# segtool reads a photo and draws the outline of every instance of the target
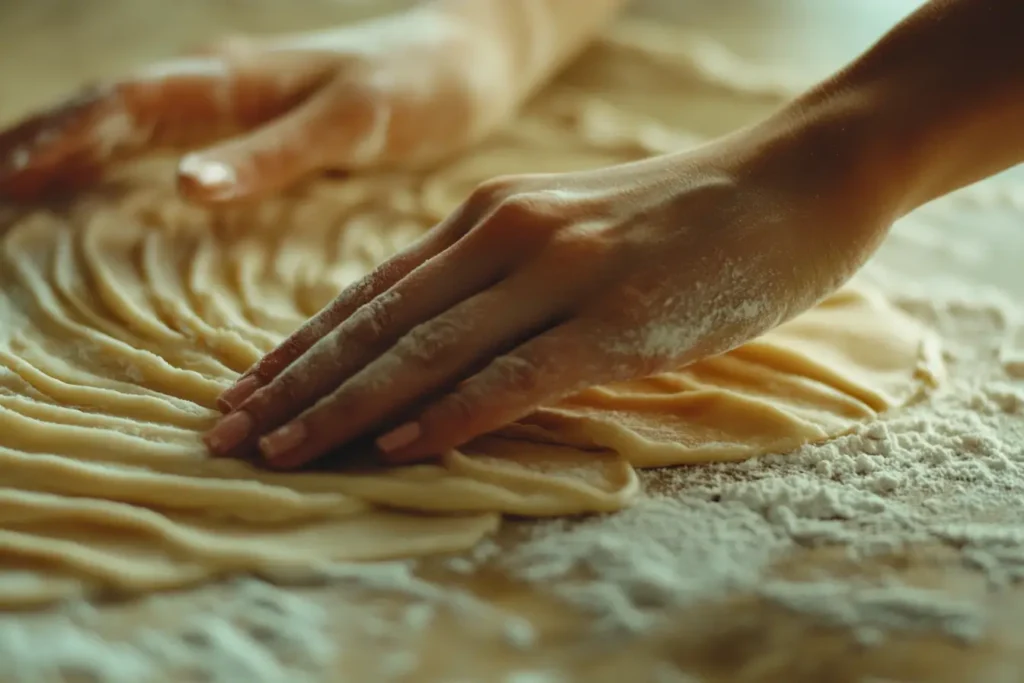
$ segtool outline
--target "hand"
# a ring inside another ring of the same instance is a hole
[[[234,39],[214,48],[208,54],[151,66],[121,81],[92,89],[52,110],[33,116],[0,136],[0,196],[26,201],[48,191],[69,189],[92,182],[111,162],[162,147],[193,147],[241,132],[237,137],[185,157],[179,167],[179,186],[192,199],[211,202],[256,198],[286,186],[312,172],[327,169],[348,170],[389,163],[418,164],[433,161],[484,135],[514,109],[516,93],[509,90],[507,50],[497,41],[455,17],[425,8],[328,31],[266,40]]]
[[[777,136],[783,142],[763,144],[748,132],[689,153],[583,173],[506,177],[482,185],[450,218],[348,290],[244,375],[222,398],[222,408],[230,412],[206,437],[215,455],[247,455],[258,446],[273,467],[299,466],[355,439],[373,434],[386,460],[404,462],[441,453],[588,386],[644,376],[729,350],[809,307],[840,285],[866,258],[887,226],[887,217],[832,168],[844,168],[813,141],[794,143],[792,136]]]

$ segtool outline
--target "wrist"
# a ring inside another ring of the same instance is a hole
[[[472,39],[491,47],[505,64],[508,78],[502,85],[505,90],[512,92],[517,103],[525,99],[551,78],[553,74],[580,52],[623,8],[629,0],[435,0],[427,6],[454,18],[466,28]]]
[[[927,4],[903,21],[851,64],[792,104],[796,119],[807,117],[811,122],[834,119],[845,129],[848,147],[847,162],[864,183],[880,185],[868,195],[888,208],[895,218],[941,196],[1019,163],[1024,156],[1024,72],[1020,67],[1024,54],[1018,28],[1024,16],[1024,5],[1017,0],[950,0]]]
[[[837,87],[821,86],[808,91],[766,119],[724,138],[713,147],[721,146],[738,180],[745,186],[756,187],[779,197],[786,197],[813,212],[824,222],[833,238],[846,234],[855,239],[868,239],[875,233],[885,230],[900,214],[913,185],[917,163],[907,155],[896,154],[877,118],[877,101],[885,96],[875,87]]]
[[[436,0],[422,7],[423,12],[431,13],[452,27],[455,40],[470,47],[470,53],[478,59],[487,62],[493,84],[500,84],[500,90],[506,94],[515,93],[511,98],[518,99],[519,92],[526,89],[524,64],[516,47],[512,28],[507,20],[502,4],[508,0]]]

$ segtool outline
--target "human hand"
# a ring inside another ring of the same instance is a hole
[[[384,434],[375,442],[387,461],[404,462],[439,454],[586,387],[652,374],[731,349],[813,305],[847,279],[866,258],[888,225],[886,214],[838,170],[836,159],[809,141],[758,142],[747,132],[688,153],[582,173],[506,177],[483,184],[451,217],[339,297],[258,364],[222,396],[222,408],[230,412],[205,438],[215,455],[247,455],[258,447],[273,467],[296,467],[362,436]]]
[[[507,51],[500,43],[456,17],[424,8],[327,31],[275,38],[229,40],[201,55],[149,66],[120,81],[92,88],[55,108],[39,113],[0,135],[0,196],[27,201],[47,192],[71,189],[94,181],[110,163],[162,147],[193,147],[238,135],[183,158],[178,169],[179,188],[192,199],[217,202],[257,198],[291,184],[311,172],[328,169],[350,170],[390,163],[417,164],[433,161],[480,137],[502,121],[514,109],[516,92],[509,86]]]

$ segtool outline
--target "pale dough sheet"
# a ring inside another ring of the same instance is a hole
[[[659,29],[634,27],[602,42],[573,70],[539,97],[513,126],[464,156],[426,174],[394,172],[317,182],[256,206],[209,212],[180,202],[169,188],[167,162],[147,163],[67,207],[23,215],[1,237],[0,296],[0,607],[29,606],[88,591],[140,592],[183,585],[236,571],[283,572],[298,578],[331,561],[384,559],[466,549],[497,528],[501,514],[545,516],[619,510],[641,492],[634,468],[746,458],[829,438],[904,402],[935,384],[940,370],[930,334],[877,295],[850,288],[802,317],[728,355],[657,377],[592,389],[432,464],[397,469],[284,474],[261,471],[246,463],[207,459],[199,435],[216,419],[215,398],[234,378],[349,283],[445,215],[480,181],[505,173],[569,170],[621,162],[690,144],[696,136],[676,126],[696,86],[692,54],[678,50],[682,37]],[[758,96],[739,87],[729,97]],[[627,86],[662,82],[660,90]]]

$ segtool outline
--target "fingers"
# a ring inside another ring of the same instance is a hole
[[[273,377],[267,385],[255,391],[207,434],[207,443],[214,454],[225,455],[250,450],[259,435],[282,424],[339,386],[379,356],[417,324],[432,318],[493,284],[502,274],[510,257],[508,252],[491,248],[482,240],[463,240],[444,254],[423,264],[391,288],[358,309],[334,329],[321,333],[308,349]]]
[[[376,429],[424,396],[449,388],[468,375],[483,361],[515,346],[517,342],[548,326],[563,309],[563,302],[556,296],[544,296],[546,287],[537,279],[525,275],[507,280],[466,300],[437,317],[412,329],[387,351],[341,384],[340,388],[318,401],[297,417],[260,440],[262,454],[272,466],[279,468],[297,467],[319,457],[364,433]]]
[[[73,188],[94,181],[108,163],[159,146],[182,146],[202,143],[227,132],[252,127],[289,109],[323,77],[323,66],[312,61],[291,63],[281,58],[274,64],[262,64],[255,60],[230,65],[224,59],[208,57],[183,59],[149,67],[117,84],[87,91],[59,106],[31,117],[0,136],[0,193],[16,200],[31,200],[45,193]]]
[[[196,44],[182,53],[191,56],[215,56],[230,57],[254,52],[259,43],[251,37],[239,34],[223,35],[215,40],[207,40]]]
[[[0,196],[12,200],[30,200],[45,192],[71,189],[92,181],[99,172],[100,160],[108,146],[116,148],[137,134],[135,124],[126,118],[125,107],[116,89],[91,89],[46,112],[28,118],[0,134]],[[106,139],[99,133],[105,128],[110,131]]]
[[[311,172],[322,168],[325,160],[321,141],[337,116],[330,98],[322,92],[297,110],[250,133],[203,151],[186,155],[178,166],[178,189],[188,198],[202,202],[242,201],[256,199],[286,187]]]
[[[418,241],[379,266],[371,273],[346,289],[332,302],[250,369],[231,387],[222,394],[218,401],[219,407],[224,413],[235,409],[258,389],[271,381],[284,369],[304,354],[318,341],[333,330],[356,311],[389,289],[420,265],[440,254],[462,237],[477,220],[477,207],[467,203]]]
[[[444,453],[481,435],[507,425],[543,405],[550,404],[593,385],[611,382],[630,376],[631,368],[620,362],[613,362],[594,337],[597,331],[575,320],[554,328],[532,339],[515,349],[494,359],[479,372],[420,410],[417,416],[378,438],[376,442],[383,459],[393,463],[405,463]]]
[[[185,158],[179,168],[179,186],[182,192],[196,201],[211,202],[240,201],[256,199],[286,187],[312,172],[329,168],[348,169],[366,166],[379,160],[387,151],[390,132],[391,94],[370,85],[338,80],[291,114],[254,132]]]

